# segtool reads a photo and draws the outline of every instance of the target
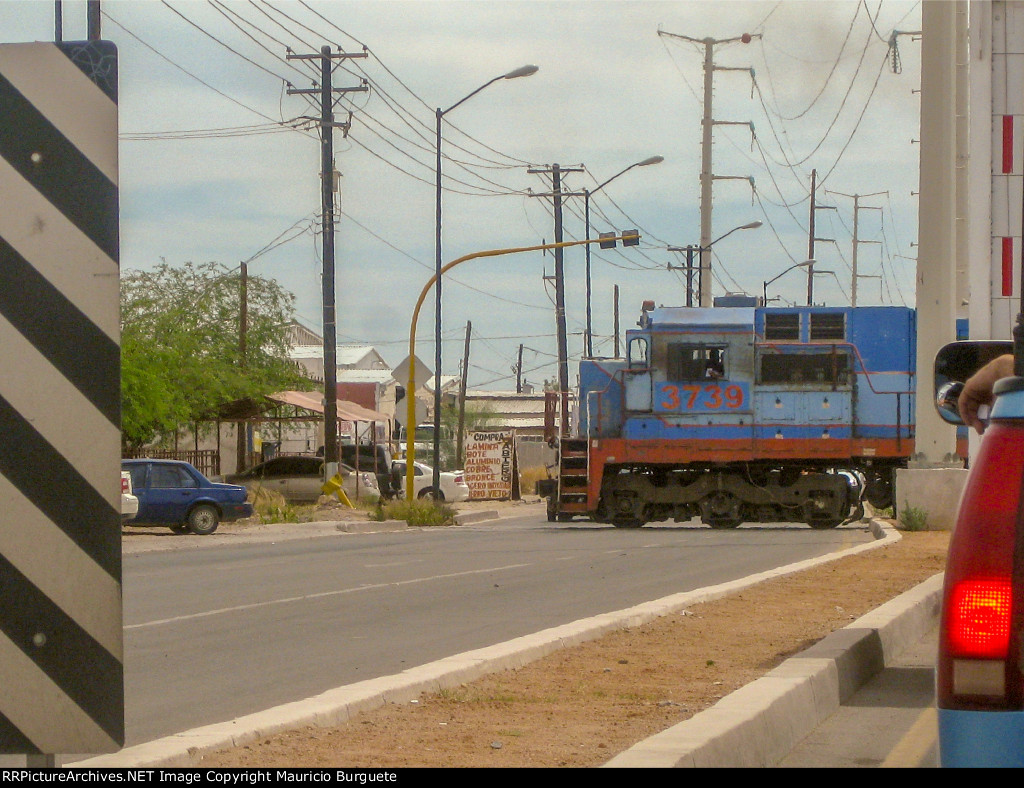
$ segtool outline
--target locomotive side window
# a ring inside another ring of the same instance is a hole
[[[844,352],[813,353],[789,354],[765,353],[760,356],[758,382],[766,385],[791,384],[806,384],[831,387],[848,385],[850,381],[850,356]]]
[[[765,313],[765,339],[778,341],[782,340],[799,341],[800,337],[800,313]]]
[[[719,379],[725,377],[725,348],[679,343],[668,343],[667,348],[667,379],[671,381],[681,381],[702,380],[708,378]]]

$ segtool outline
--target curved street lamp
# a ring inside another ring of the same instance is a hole
[[[435,113],[436,119],[436,209],[435,236],[435,319],[434,420],[433,451],[433,476],[432,483],[435,490],[440,488],[440,447],[441,409],[441,368],[442,362],[441,335],[442,331],[441,310],[442,297],[441,284],[442,251],[441,246],[442,190],[442,117],[495,82],[502,80],[530,76],[540,69],[534,65],[526,65],[494,78],[485,83],[446,109],[437,108]],[[407,434],[414,432],[416,423],[406,424]],[[408,395],[411,399],[415,392],[409,391]]]
[[[593,189],[584,189],[586,234],[589,239],[591,234],[590,213],[589,204],[591,195],[599,191],[620,176],[634,168],[657,164],[664,161],[664,156],[656,155],[630,165]],[[586,276],[586,318],[585,349],[587,357],[592,357],[592,321],[591,298],[591,263],[590,246],[589,243],[586,247],[586,260],[585,264]]]
[[[783,276],[791,271],[801,267],[807,267],[810,271],[817,260],[809,259],[798,263],[797,263],[785,269],[781,273],[769,280],[764,281],[763,286],[763,301],[764,305],[767,305],[767,287],[771,284],[779,279]]]
[[[688,279],[687,290],[688,301],[687,306],[691,306],[692,283],[691,279],[693,267],[693,253],[698,253],[703,262],[703,252],[708,251],[717,243],[736,231],[760,228],[764,223],[760,220],[755,220],[743,225],[735,227],[712,241],[706,246],[688,246],[684,247],[668,246],[668,252],[687,252],[687,263],[686,267]],[[698,292],[703,295],[703,280],[705,269],[702,262],[698,272]],[[711,306],[711,304],[705,304],[701,303],[700,306]],[[673,266],[669,265],[669,271]]]
[[[734,232],[741,230],[755,229],[760,228],[764,223],[760,220],[756,220],[734,228],[710,242],[704,249],[710,249],[715,244],[722,240]]]

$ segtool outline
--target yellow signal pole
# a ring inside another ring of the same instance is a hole
[[[415,393],[416,389],[415,372],[416,363],[415,346],[415,334],[419,313],[423,303],[438,277],[460,264],[473,259],[536,251],[540,251],[596,243],[613,243],[621,240],[626,245],[635,245],[639,240],[639,234],[633,231],[619,235],[607,235],[601,238],[562,242],[504,249],[488,250],[472,253],[456,259],[441,267],[439,273],[433,275],[424,286],[416,302],[411,319],[409,339],[409,365],[407,393],[406,440],[406,500],[411,501],[414,497],[414,471],[415,449],[414,443],[415,421]],[[440,385],[440,370],[434,370],[435,385]]]

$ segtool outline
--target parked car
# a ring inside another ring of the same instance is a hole
[[[394,497],[397,493],[397,489],[393,487],[390,469],[392,459],[389,451],[384,444],[364,444],[342,443],[339,447],[339,459],[342,464],[356,468],[361,472],[368,471],[375,473],[379,495],[386,499]],[[324,454],[324,446],[317,448],[316,454],[322,461]]]
[[[139,505],[138,497],[134,495],[132,485],[131,474],[125,470],[121,470],[121,517],[122,523],[128,522],[132,520],[137,516]]]
[[[343,444],[339,446],[341,462],[353,468],[358,468],[360,472],[369,471],[375,473],[379,494],[386,498],[393,497],[398,491],[392,487],[390,471],[391,457],[385,445],[381,444],[369,445]]]
[[[462,470],[451,472],[442,471],[439,475],[440,494],[435,494],[433,486],[433,469],[429,466],[414,461],[414,474],[413,479],[414,493],[417,498],[435,498],[442,501],[455,502],[464,501],[469,498],[470,491],[465,479],[465,474]],[[403,496],[405,492],[407,467],[405,460],[397,460],[392,463],[392,482]]]
[[[315,503],[323,493],[324,475],[324,462],[322,457],[296,455],[276,457],[239,473],[226,476],[223,480],[228,483],[242,485],[252,492],[260,488],[277,492],[287,501],[293,503]],[[358,497],[380,498],[378,482],[374,473],[368,470],[357,472],[347,464],[339,463],[338,470],[343,479],[342,488],[348,498],[353,501]]]
[[[253,506],[246,501],[247,491],[244,486],[212,482],[189,463],[183,461],[155,459],[122,460],[122,470],[130,472],[132,488],[140,504],[134,523],[149,525],[166,525],[176,533],[190,532],[200,535],[212,534],[222,521],[227,522],[245,518],[253,515]]]

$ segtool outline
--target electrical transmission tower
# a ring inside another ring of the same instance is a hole
[[[667,33],[659,30],[658,34],[691,42],[704,47],[703,115],[702,120],[702,160],[700,178],[701,194],[700,209],[701,225],[699,250],[699,282],[700,292],[699,305],[703,307],[712,306],[711,290],[712,286],[711,265],[712,218],[712,185],[714,180],[726,178],[737,178],[743,176],[715,176],[712,172],[712,130],[714,125],[752,125],[747,123],[714,120],[712,110],[713,88],[713,76],[715,71],[745,71],[752,74],[752,69],[746,68],[717,66],[714,62],[714,51],[716,46],[741,42],[745,44],[756,38],[761,38],[760,34],[744,34],[740,36],[724,39],[705,38],[699,39],[680,34]],[[742,179],[752,181],[748,176]]]

